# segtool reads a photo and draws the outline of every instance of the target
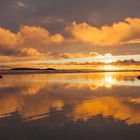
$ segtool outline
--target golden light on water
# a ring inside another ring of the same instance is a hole
[[[104,83],[105,87],[110,88],[112,88],[112,84],[113,85],[117,82],[115,78],[114,79],[112,73],[107,73],[109,74],[106,74],[103,81],[104,81]]]

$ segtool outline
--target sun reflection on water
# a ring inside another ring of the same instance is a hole
[[[115,78],[114,79],[112,73],[109,73],[105,75],[104,79],[105,83],[105,87],[112,88],[112,85],[115,85],[116,81],[117,82]]]
[[[73,121],[82,120],[86,121],[90,118],[101,114],[103,118],[111,116],[115,119],[119,120],[124,121],[129,125],[136,124],[140,124],[140,110],[139,112],[140,104],[140,98],[139,91],[135,90],[135,94],[130,94],[132,90],[134,93],[134,88],[140,88],[140,80],[135,78],[138,73],[119,73],[107,72],[109,73],[71,74],[66,74],[58,75],[60,74],[48,75],[38,75],[34,76],[32,75],[28,75],[28,81],[24,74],[20,76],[20,80],[15,78],[15,76],[8,76],[4,78],[2,83],[0,83],[0,89],[2,89],[2,93],[0,93],[0,118],[10,117],[14,112],[18,112],[18,113],[23,121],[28,121],[41,119],[45,117],[51,116],[52,110],[54,115],[59,112],[66,116],[67,119],[72,119]],[[126,91],[125,96],[123,96],[124,93],[118,87],[123,88],[123,91]],[[69,106],[70,110],[65,108],[65,106]],[[117,88],[117,92],[112,89]],[[2,95],[6,92],[7,94]],[[126,88],[129,87],[129,90]],[[11,89],[13,89],[11,93]]]

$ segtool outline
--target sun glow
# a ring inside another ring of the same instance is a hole
[[[103,55],[100,55],[97,57],[101,59],[101,62],[108,64],[109,63],[115,62],[114,56],[110,53],[107,53]]]
[[[104,65],[104,70],[118,70],[119,68],[115,66],[111,65],[106,65],[105,67]]]
[[[108,53],[103,56],[107,57],[112,57],[112,54],[110,53]]]
[[[108,53],[103,56],[104,57],[104,61],[102,62],[109,63],[114,62],[113,57],[114,56],[110,53]]]
[[[111,63],[114,61],[112,60],[104,60],[104,61],[106,64]]]

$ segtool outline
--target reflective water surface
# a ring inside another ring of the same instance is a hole
[[[90,73],[78,74],[80,73],[72,74],[62,74],[38,75],[4,75],[3,79],[0,80],[0,139],[3,140],[94,140],[98,140],[102,139],[109,140],[140,140],[140,80],[136,78],[140,73],[130,73],[132,72],[124,73],[116,73],[111,72],[109,73]]]

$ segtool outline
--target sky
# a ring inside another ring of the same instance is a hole
[[[120,56],[124,55],[126,60],[128,55],[128,59],[135,59],[139,60],[140,52],[140,0],[0,0],[0,62],[2,63],[18,61],[19,62],[31,60],[30,61],[36,60],[40,61],[56,59],[55,60],[71,59],[76,60],[80,58],[84,62],[85,58],[89,58],[94,59],[94,57],[103,56],[109,53],[115,56]]]

